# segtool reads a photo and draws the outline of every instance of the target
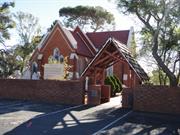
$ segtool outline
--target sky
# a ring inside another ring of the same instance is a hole
[[[109,1],[107,0],[15,0],[15,7],[12,11],[14,12],[19,11],[28,12],[39,18],[39,21],[41,26],[46,28],[50,26],[55,19],[59,19],[59,9],[63,7],[68,7],[66,6],[74,7],[78,5],[93,6],[101,6],[113,14],[114,14],[116,20],[117,28],[118,29],[129,29],[130,27],[130,26],[134,25],[133,21],[129,18],[119,13],[113,0]]]

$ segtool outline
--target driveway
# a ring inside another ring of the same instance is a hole
[[[135,134],[139,135],[144,134],[150,134],[154,135],[156,134],[163,135],[163,133],[168,134],[179,134],[180,121],[179,119],[180,117],[158,114],[146,113],[138,112],[134,112],[130,110],[121,108],[120,97],[111,98],[111,102],[96,106],[78,105],[80,106],[61,105],[47,104],[34,102],[13,100],[0,100],[0,134],[9,135],[77,135],[101,135],[108,134],[108,135],[129,134],[130,135]]]

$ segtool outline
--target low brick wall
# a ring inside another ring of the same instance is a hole
[[[135,88],[134,91],[134,97],[133,108],[134,110],[150,112],[168,113],[173,114],[180,114],[180,87],[175,87],[157,86],[140,86],[142,87]]]
[[[0,98],[20,99],[37,101],[50,102],[54,103],[67,104],[83,104],[84,100],[84,94],[83,83],[80,81],[65,81],[45,80],[22,80],[0,79]]]
[[[123,88],[121,95],[122,95],[122,102],[121,100],[122,104],[122,107],[125,108],[132,108],[133,106],[133,89],[131,88]]]

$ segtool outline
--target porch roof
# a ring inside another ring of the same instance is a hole
[[[102,47],[91,62],[88,65],[84,71],[81,75],[82,76],[84,76],[92,73],[95,69],[100,70],[106,69],[108,67],[115,64],[115,63],[120,62],[118,61],[124,62],[129,64],[132,70],[134,70],[134,71],[141,80],[144,81],[149,80],[149,78],[143,69],[133,57],[132,57],[130,52],[128,48],[122,43],[118,41],[113,38],[109,38],[105,44]]]

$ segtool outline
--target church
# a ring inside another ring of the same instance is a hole
[[[30,59],[30,65],[31,79],[34,73],[39,73],[40,79],[48,79],[49,68],[48,64],[57,62],[62,63],[66,62],[66,64],[60,64],[59,70],[55,63],[54,68],[58,72],[63,68],[68,68],[60,65],[69,65],[68,72],[66,75],[66,79],[71,80],[77,80],[83,78],[88,79],[96,84],[101,84],[106,76],[115,75],[118,77],[125,87],[129,87],[132,88],[142,84],[145,81],[149,79],[147,75],[143,69],[133,57],[133,53],[132,45],[134,42],[134,32],[132,27],[130,30],[115,31],[97,32],[90,32],[84,33],[78,26],[73,30],[69,30],[63,27],[58,20],[52,29],[52,30],[45,35],[37,47],[34,51]],[[63,74],[62,70],[59,74]]]

